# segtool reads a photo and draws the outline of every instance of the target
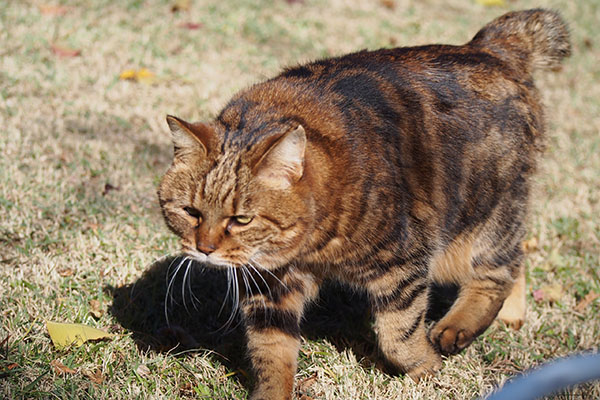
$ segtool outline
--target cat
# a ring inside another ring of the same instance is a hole
[[[158,197],[167,226],[181,238],[182,251],[194,260],[225,271],[242,292],[239,299],[246,333],[248,353],[257,379],[251,399],[291,399],[300,343],[300,323],[306,304],[316,297],[324,279],[335,279],[368,292],[379,348],[388,365],[416,380],[441,368],[441,356],[462,351],[498,317],[518,329],[525,317],[525,281],[522,242],[525,233],[532,176],[544,142],[544,120],[540,98],[531,74],[538,68],[556,69],[570,53],[569,30],[557,12],[535,9],[507,13],[483,27],[470,42],[462,46],[440,45],[362,51],[286,69],[279,75],[236,94],[212,122],[189,123],[173,116],[167,117],[174,145],[174,161],[159,184]],[[424,318],[431,286],[436,283],[452,283],[460,286],[458,298],[447,313],[427,331]]]

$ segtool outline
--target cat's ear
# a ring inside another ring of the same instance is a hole
[[[173,116],[169,115],[166,118],[168,124],[171,131],[176,156],[194,150],[200,150],[206,156],[208,153],[214,142],[214,131],[207,125],[201,122],[192,124]]]
[[[304,170],[304,160],[306,144],[306,132],[300,124],[298,127],[288,132],[277,140],[269,147],[253,169],[256,177],[268,186],[277,189],[284,189],[290,186],[296,182],[302,177]]]

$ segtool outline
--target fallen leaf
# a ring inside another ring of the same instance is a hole
[[[73,275],[74,274],[74,270],[72,268],[66,267],[65,268],[61,268],[57,270],[58,274],[63,277],[68,277]]]
[[[81,55],[81,50],[74,49],[62,46],[55,44],[51,44],[51,49],[53,53],[60,57],[67,58],[72,57],[76,57],[80,55]]]
[[[98,329],[81,324],[61,323],[46,321],[47,330],[54,345],[60,349],[71,345],[80,346],[88,340],[95,340],[109,338],[113,337],[114,335]]]
[[[532,291],[532,293],[533,297],[536,302],[540,302],[544,300],[544,294],[543,290],[539,289]]]
[[[119,191],[121,187],[117,186],[113,186],[112,184],[108,183],[106,183],[104,187],[104,189],[102,193],[102,196],[106,196],[110,191],[114,190]]]
[[[60,360],[56,359],[50,362],[50,364],[58,375],[59,374],[74,374],[78,371],[76,371],[64,365]]]
[[[104,380],[104,377],[100,371],[93,372],[89,371],[83,371],[82,373],[95,384],[102,384]]]
[[[599,297],[600,297],[600,293],[596,293],[596,292],[591,291],[575,306],[574,310],[580,313],[584,311],[584,309],[588,307],[591,303]]]
[[[380,0],[380,4],[386,8],[390,10],[394,10],[396,8],[396,4],[394,0]]]
[[[153,84],[156,80],[156,76],[149,70],[145,68],[142,68],[138,70],[129,69],[122,71],[119,76],[119,79],[124,80],[133,80],[141,83],[148,84]]]
[[[559,266],[563,264],[564,260],[560,253],[560,250],[557,248],[553,248],[547,258],[548,262],[549,262],[554,266]]]
[[[315,372],[310,376],[301,380],[297,385],[297,390],[301,391],[305,391],[311,386],[315,383],[317,382],[317,373]]]
[[[145,365],[143,364],[141,364],[137,367],[136,372],[137,374],[142,377],[146,377],[151,374],[151,372],[149,368]]]
[[[155,80],[155,75],[149,70],[145,68],[142,68],[137,72],[136,77],[137,81],[141,82],[142,83],[150,84],[154,82]]]
[[[90,308],[90,314],[91,314],[97,319],[101,318],[102,317],[104,313],[98,300],[92,300],[89,302]]]
[[[65,15],[71,8],[66,6],[54,5],[41,5],[40,4],[39,9],[42,15],[60,16]]]
[[[6,368],[7,370],[11,370],[16,368],[19,367],[19,364],[15,363],[13,363],[9,364]]]
[[[476,2],[484,6],[490,7],[495,6],[503,6],[505,5],[505,1],[503,0],[476,0]]]
[[[525,252],[531,252],[537,249],[538,247],[538,241],[536,237],[532,237],[531,239],[526,240],[522,242],[522,247]]]
[[[197,30],[203,27],[203,24],[199,23],[187,22],[188,23],[183,23],[178,26],[181,28],[182,28],[190,30]]]
[[[92,222],[89,222],[84,226],[85,230],[91,230],[96,233],[101,226],[100,224]]]
[[[552,303],[556,302],[561,300],[564,295],[564,290],[563,286],[559,283],[555,283],[550,285],[545,285],[538,289],[533,292],[533,297],[536,302],[545,301]]]
[[[171,12],[188,11],[189,9],[191,4],[191,0],[175,0],[172,6],[171,7]]]
[[[135,79],[136,75],[136,71],[132,69],[128,69],[123,71],[122,71],[120,75],[119,74],[119,79],[123,80],[134,79]]]
[[[7,347],[7,353],[8,351],[8,341],[10,337],[10,335],[7,335],[2,341],[1,343],[0,341],[0,347],[4,346],[5,344]]]

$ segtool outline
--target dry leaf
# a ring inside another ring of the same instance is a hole
[[[563,286],[559,283],[554,283],[556,284],[549,285],[542,288],[544,291],[546,295],[545,299],[550,302],[556,302],[561,300],[564,295],[564,290]]]
[[[83,371],[83,374],[94,383],[97,384],[102,384],[104,380],[104,377],[100,371],[93,372],[89,371]]]
[[[100,339],[111,338],[113,335],[104,331],[81,324],[59,323],[48,321],[46,321],[47,330],[55,347],[60,349],[71,345],[80,346],[88,340],[96,340]]]
[[[40,4],[39,9],[42,15],[60,16],[65,15],[71,8],[66,6],[52,5],[41,5]]]
[[[315,371],[312,375],[300,381],[297,385],[297,390],[301,391],[305,391],[311,386],[315,383],[317,382],[317,374]]]
[[[396,4],[394,0],[380,0],[380,4],[386,8],[390,10],[394,10],[396,8]]]
[[[151,372],[149,368],[145,365],[143,364],[141,364],[137,367],[136,372],[137,374],[142,377],[146,377],[151,374]]]
[[[533,297],[536,302],[540,302],[544,300],[544,294],[543,290],[539,289],[532,291],[532,293]]]
[[[71,57],[76,57],[80,55],[82,50],[78,50],[54,44],[51,44],[51,49],[53,53],[60,57],[68,58]]]
[[[188,23],[183,23],[178,26],[181,28],[182,28],[190,30],[197,30],[203,27],[203,24],[199,23],[187,22]]]
[[[174,12],[182,11],[186,11],[190,10],[191,0],[175,0],[172,6],[171,7],[171,11]]]
[[[138,70],[129,69],[122,71],[120,75],[119,74],[119,79],[124,80],[133,80],[141,83],[148,84],[153,84],[156,80],[156,76],[149,70],[145,68],[142,68]]]
[[[536,302],[545,301],[552,303],[556,302],[561,300],[564,295],[564,290],[563,286],[559,283],[555,283],[551,285],[545,285],[538,289],[533,292],[533,297]]]
[[[538,241],[536,237],[532,237],[531,239],[523,241],[522,243],[522,247],[525,252],[531,252],[537,249],[538,247]]]
[[[10,371],[11,370],[16,368],[19,367],[19,364],[15,363],[12,363],[7,366],[6,365],[6,369]]]
[[[65,268],[61,268],[57,270],[58,274],[63,277],[68,277],[73,275],[74,274],[74,270],[72,268],[66,267]]]
[[[102,196],[106,196],[110,191],[114,190],[119,191],[121,187],[117,186],[113,186],[112,184],[108,183],[106,183],[104,187],[104,189],[102,193]]]
[[[584,309],[588,307],[591,303],[599,297],[600,297],[600,293],[595,293],[597,292],[590,291],[576,306],[574,309],[575,311],[580,313],[584,311]]]
[[[50,362],[50,364],[58,375],[59,374],[74,374],[77,372],[76,371],[64,365],[60,360],[56,359]]]
[[[136,77],[137,81],[148,84],[153,83],[155,80],[155,75],[149,70],[145,68],[141,68],[137,73]]]
[[[103,316],[104,312],[101,307],[100,301],[96,300],[92,300],[89,302],[90,308],[90,314],[91,314],[97,319],[101,318]]]
[[[495,6],[504,6],[506,5],[504,0],[476,0],[476,2],[484,6],[490,7]]]
[[[129,69],[122,71],[120,75],[119,74],[119,79],[124,80],[135,79],[136,75],[136,71],[132,69]]]

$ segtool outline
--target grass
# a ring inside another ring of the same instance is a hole
[[[600,87],[599,38],[600,2],[513,0],[504,7],[484,7],[472,0],[356,2],[313,0],[290,2],[282,0],[233,2],[192,0],[188,11],[171,12],[174,1],[10,0],[0,3],[0,299],[0,397],[110,399],[153,398],[244,398],[251,384],[239,328],[218,331],[228,315],[217,315],[223,298],[224,278],[211,271],[195,271],[191,288],[200,301],[193,307],[189,291],[182,296],[179,278],[168,312],[172,327],[167,329],[164,313],[165,276],[178,244],[163,224],[155,195],[156,183],[170,162],[171,148],[164,117],[169,112],[191,120],[211,118],[235,91],[274,74],[283,66],[360,49],[444,42],[456,44],[467,41],[485,22],[508,10],[542,6],[559,9],[571,25],[574,53],[561,72],[536,76],[548,110],[548,147],[538,175],[529,236],[538,242],[528,256],[528,321],[519,332],[494,325],[463,353],[447,359],[440,374],[419,384],[383,373],[374,349],[374,339],[361,297],[333,284],[324,291],[322,300],[310,311],[304,327],[296,394],[304,399],[466,399],[483,395],[515,374],[560,356],[598,349],[600,342],[599,299],[580,310],[575,308],[590,292],[600,293],[600,157]],[[52,346],[45,330],[44,320],[84,323],[116,332],[117,338],[60,351]],[[157,77],[152,85],[118,79],[123,69],[149,68]],[[599,383],[572,389],[558,399],[600,398]],[[555,284],[560,290],[554,301],[534,301],[533,292]],[[52,51],[52,45],[82,51],[77,57],[61,57]],[[62,16],[43,8],[47,4],[67,6]],[[75,372],[61,372],[51,365],[56,359]],[[196,31],[179,27],[186,22],[201,24]]]

